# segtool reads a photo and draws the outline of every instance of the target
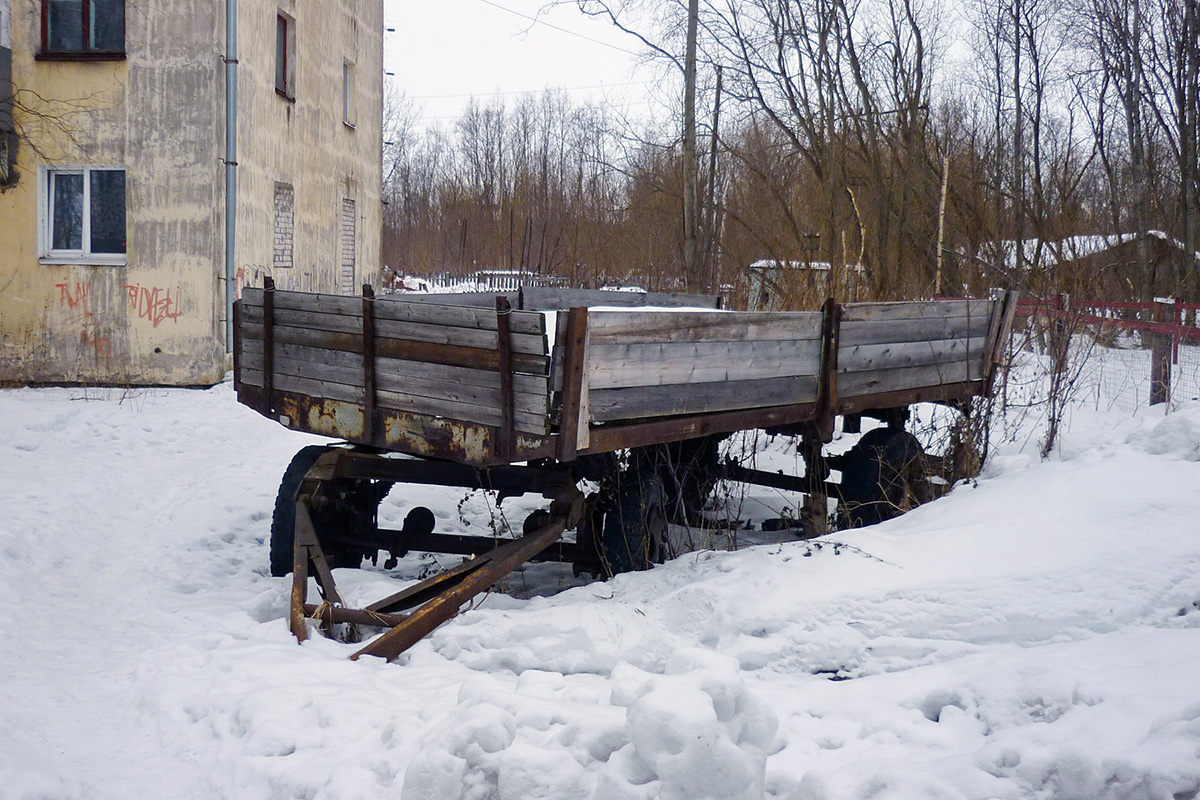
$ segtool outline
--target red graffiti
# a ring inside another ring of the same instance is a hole
[[[235,297],[240,299],[244,288],[250,285],[260,283],[262,276],[266,274],[266,269],[258,265],[252,264],[239,267],[235,276]]]
[[[157,287],[148,287],[137,285],[125,285],[132,308],[139,317],[151,321],[154,327],[158,327],[165,320],[176,320],[183,315],[178,308],[178,290],[173,298],[170,290]]]
[[[99,356],[104,357],[110,356],[112,352],[112,341],[109,337],[89,329],[85,327],[81,332],[80,339],[81,347],[91,346]]]
[[[54,285],[60,290],[59,305],[74,310],[80,310],[84,317],[91,317],[89,303],[90,283],[84,282],[77,282],[73,283],[64,282]]]

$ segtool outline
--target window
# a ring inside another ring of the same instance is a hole
[[[275,87],[277,93],[289,99],[294,99],[295,95],[295,20],[283,12],[278,12],[276,23],[276,54]]]
[[[42,51],[38,57],[123,57],[125,44],[125,0],[42,0]]]
[[[293,267],[294,215],[294,187],[289,184],[276,182],[274,190],[274,244],[273,267],[286,269]]]
[[[108,167],[72,167],[44,169],[42,216],[42,261],[48,263],[78,263],[122,265],[126,263],[126,173],[124,169]]]
[[[343,121],[346,126],[354,127],[356,122],[355,114],[354,87],[355,65],[347,60],[343,62],[342,84],[343,104]]]

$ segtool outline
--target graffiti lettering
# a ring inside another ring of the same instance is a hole
[[[133,310],[139,317],[150,321],[156,328],[165,320],[177,320],[182,316],[182,312],[178,308],[178,289],[174,297],[170,290],[157,287],[147,287],[139,285],[126,285],[125,287]]]
[[[237,271],[235,278],[236,297],[240,299],[244,288],[251,285],[256,285],[260,284],[263,276],[267,274],[266,268],[260,265],[254,264],[242,265]]]
[[[91,346],[99,356],[104,357],[110,356],[112,352],[112,342],[109,337],[85,327],[81,332],[80,339],[81,347]]]
[[[90,283],[84,282],[77,282],[71,283],[64,282],[54,285],[60,290],[59,305],[68,309],[81,311],[84,317],[91,317],[89,303]]]

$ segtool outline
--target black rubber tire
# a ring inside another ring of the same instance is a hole
[[[662,542],[666,529],[665,491],[661,480],[656,474],[632,471],[623,475],[617,494],[617,508],[609,510],[605,517],[603,529],[604,562],[612,574],[649,569],[653,564],[662,562]]]
[[[270,546],[270,568],[272,576],[282,577],[292,573],[294,555],[295,503],[296,494],[306,474],[320,456],[331,448],[323,445],[309,445],[297,452],[285,470],[276,499],[272,518]]]
[[[836,462],[842,473],[839,493],[838,524],[839,528],[864,527],[896,517],[915,506],[932,499],[932,488],[929,483],[924,452],[915,436],[906,431],[877,428],[864,435],[855,446]]]

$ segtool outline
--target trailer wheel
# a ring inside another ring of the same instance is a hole
[[[862,527],[893,518],[918,505],[933,499],[926,456],[918,440],[908,431],[878,428],[867,433],[844,455],[830,460],[830,465],[841,470],[842,478],[838,495],[838,524],[839,528]]]
[[[357,547],[337,544],[335,531],[357,532],[368,528],[373,523],[375,510],[391,488],[390,484],[359,480],[342,480],[325,486],[330,493],[340,497],[337,501],[311,512],[313,524],[330,566],[334,568],[359,567],[366,553]],[[295,530],[295,496],[306,474],[316,461],[331,448],[323,445],[312,445],[301,449],[293,458],[283,476],[274,507],[271,530],[270,565],[272,576],[281,577],[291,573],[293,565]]]
[[[292,573],[295,533],[295,498],[304,477],[319,457],[325,453],[329,448],[323,445],[311,445],[303,448],[293,457],[283,475],[276,499],[272,518],[270,548],[270,567],[272,576],[282,577]]]
[[[663,560],[662,544],[666,529],[665,491],[662,480],[655,473],[632,470],[623,475],[617,493],[617,508],[609,510],[604,519],[603,540],[606,565],[611,574],[647,569]]]

